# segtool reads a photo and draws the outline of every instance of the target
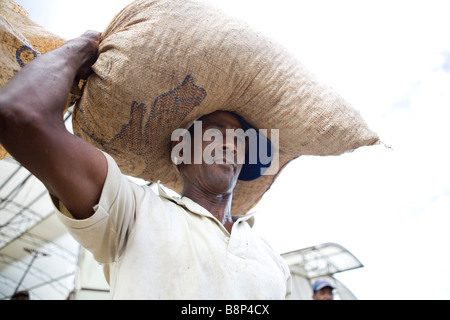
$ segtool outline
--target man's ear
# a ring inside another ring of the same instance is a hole
[[[179,160],[180,162],[180,156],[182,159],[183,155],[183,149],[177,148],[177,146],[181,143],[183,138],[181,136],[177,139],[179,140],[171,141],[171,158],[173,163],[174,163],[178,170],[179,170],[179,164],[180,166]]]
[[[173,132],[171,139],[171,159],[173,163],[177,166],[184,164],[191,164],[191,139],[188,130],[184,129],[178,129]]]
[[[178,139],[174,141],[171,141],[171,151],[173,150],[175,146],[182,142],[183,137],[182,139],[181,135],[179,138],[178,136]],[[183,151],[181,150],[180,150],[180,154],[181,156]]]

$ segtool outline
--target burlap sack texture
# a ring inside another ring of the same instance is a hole
[[[235,111],[257,129],[279,129],[280,170],[292,160],[302,155],[338,155],[359,147],[377,144],[380,139],[368,127],[357,111],[332,90],[319,82],[296,59],[275,42],[255,32],[246,24],[230,17],[204,3],[188,0],[139,0],[130,4],[115,17],[102,36],[99,59],[94,67],[95,74],[89,78],[73,120],[75,133],[113,156],[124,173],[151,181],[158,181],[180,193],[181,179],[170,158],[170,139],[172,132],[203,115],[219,110]],[[276,173],[250,182],[239,181],[234,192],[232,214],[247,213],[259,200],[276,178]]]
[[[100,55],[74,116],[74,132],[112,155],[125,173],[151,181],[161,180],[163,184],[179,192],[181,188],[180,178],[170,159],[170,137],[173,130],[185,126],[202,115],[218,110],[236,111],[257,129],[280,129],[279,169],[300,155],[337,155],[364,146],[378,143],[378,139],[355,110],[333,91],[319,82],[293,57],[277,44],[252,30],[245,24],[201,3],[181,0],[164,0],[158,1],[140,0],[131,4],[118,14],[104,33],[100,48]],[[64,40],[31,21],[25,11],[11,0],[1,0],[0,5],[0,87],[27,63],[37,56],[63,44]],[[251,182],[239,182],[235,189],[232,210],[233,214],[243,214],[256,204],[276,178],[276,173]],[[70,94],[69,104],[80,97]],[[0,147],[0,160],[6,156],[6,152]]]
[[[34,22],[29,18],[28,14],[22,7],[11,0],[0,0],[0,88],[25,65],[39,55],[52,50],[62,45],[66,40],[48,31]],[[7,157],[8,153],[0,144],[0,159]],[[71,95],[71,99],[76,98]]]

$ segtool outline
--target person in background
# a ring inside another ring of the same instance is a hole
[[[314,283],[312,287],[313,291],[313,297],[312,295],[313,300],[333,300],[334,298],[333,294],[334,286],[326,279],[319,279],[314,282]]]
[[[15,293],[11,299],[12,300],[30,300],[29,292],[27,291],[19,291]]]

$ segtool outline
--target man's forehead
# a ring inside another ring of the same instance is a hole
[[[243,126],[236,116],[236,115],[230,112],[222,111],[217,111],[210,114],[203,116],[196,121],[201,121],[203,122],[203,126],[207,125],[214,126],[220,128],[225,128],[231,125],[232,126],[236,128],[243,128]]]

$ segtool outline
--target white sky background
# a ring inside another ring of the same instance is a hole
[[[450,127],[447,123],[450,118],[450,25],[448,1],[425,0],[421,1],[379,0],[373,1],[351,0],[209,0],[219,7],[246,21],[265,34],[279,41],[321,80],[332,87],[359,110],[370,126],[392,150],[381,146],[360,149],[352,153],[337,157],[303,157],[292,162],[283,172],[258,206],[256,230],[281,253],[327,242],[336,242],[350,250],[366,267],[337,275],[360,299],[450,299],[450,259],[448,251],[450,218],[450,158],[449,147]],[[88,29],[102,31],[129,0],[94,0],[59,1],[53,0],[16,0],[30,13],[31,18],[55,33],[68,39],[79,35]]]

